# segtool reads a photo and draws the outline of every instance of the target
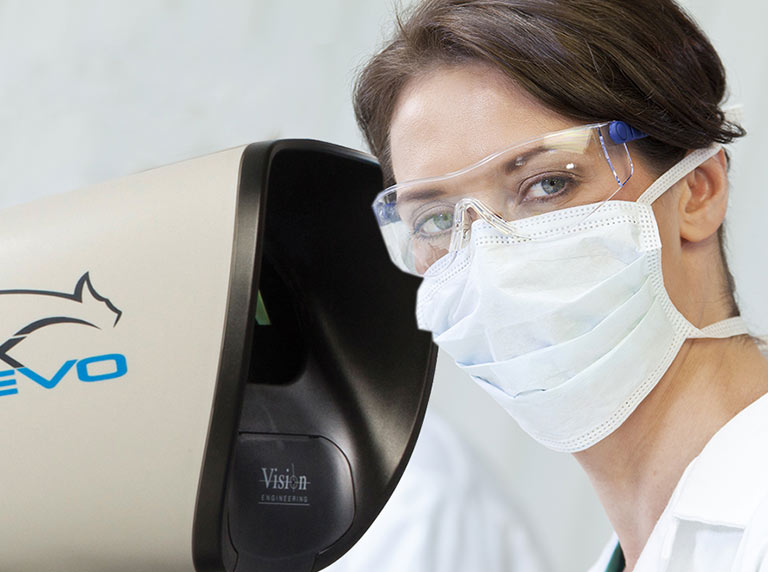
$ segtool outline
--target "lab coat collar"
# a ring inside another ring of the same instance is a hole
[[[682,520],[703,522],[714,525],[745,528],[749,522],[753,512],[765,495],[765,480],[768,473],[768,457],[762,447],[768,440],[768,393],[740,412],[716,433],[702,451],[688,466],[677,488],[677,499],[673,498],[671,508],[675,517]]]

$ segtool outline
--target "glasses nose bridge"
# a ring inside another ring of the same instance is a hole
[[[468,243],[471,233],[471,227],[474,222],[481,219],[487,219],[491,216],[494,216],[490,208],[477,198],[464,198],[456,202],[454,209],[454,225],[452,231],[449,251],[453,251],[461,249]]]

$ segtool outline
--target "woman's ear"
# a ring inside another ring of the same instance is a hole
[[[685,177],[682,181],[678,207],[680,233],[681,239],[691,242],[699,242],[715,235],[724,219],[728,202],[728,189],[727,162],[725,152],[721,149],[717,154],[700,165]]]

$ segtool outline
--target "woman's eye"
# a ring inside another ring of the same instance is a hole
[[[544,198],[562,193],[568,186],[571,181],[568,177],[554,175],[545,177],[532,184],[529,188],[525,196],[526,199],[535,198]]]
[[[422,218],[416,225],[414,230],[414,234],[419,235],[426,238],[443,233],[451,229],[453,224],[453,212],[442,212],[428,215]]]

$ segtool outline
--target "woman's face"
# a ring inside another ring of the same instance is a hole
[[[464,168],[497,151],[544,134],[584,124],[551,111],[515,85],[499,71],[479,64],[459,66],[437,68],[411,81],[399,96],[390,130],[391,159],[395,178],[398,183],[415,179],[442,175]],[[635,201],[659,174],[648,171],[641,157],[633,153],[634,173],[628,183],[615,195],[615,199]],[[676,209],[665,204],[668,192],[654,206],[663,242],[680,243],[674,218]],[[664,269],[668,288],[673,295],[676,279],[673,261],[670,272]],[[676,255],[673,247],[665,250],[663,258]],[[419,266],[418,271],[422,273],[427,269]]]

